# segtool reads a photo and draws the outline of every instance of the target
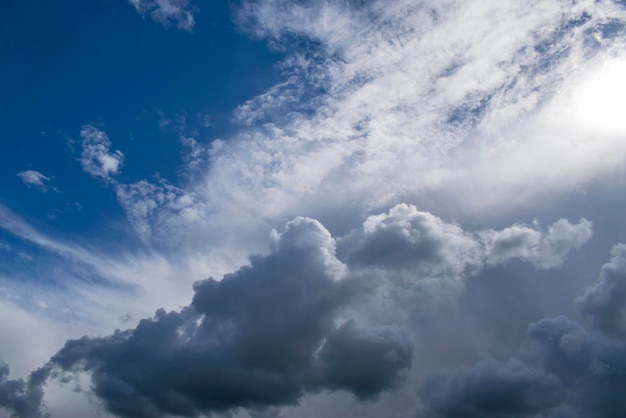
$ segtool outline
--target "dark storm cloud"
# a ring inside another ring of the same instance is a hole
[[[346,276],[345,266],[335,258],[335,244],[329,233],[315,220],[299,218],[289,223],[282,235],[275,234],[272,254],[252,257],[249,266],[227,275],[220,281],[209,279],[196,284],[192,304],[178,312],[158,311],[154,318],[142,320],[136,328],[107,337],[71,340],[51,359],[51,364],[65,371],[85,370],[91,373],[94,392],[112,413],[126,417],[156,417],[168,414],[188,416],[243,407],[260,409],[264,407],[297,403],[304,393],[340,389],[349,391],[360,397],[371,397],[397,384],[403,371],[410,366],[412,346],[407,337],[396,327],[359,328],[351,321],[338,328],[335,324],[342,308],[359,289],[360,283]]]
[[[41,412],[42,401],[44,393],[42,387],[49,374],[49,368],[42,368],[32,372],[26,382],[22,379],[12,380],[8,380],[9,370],[9,366],[0,360],[0,407],[10,411],[12,417],[21,418],[39,418],[47,416]]]
[[[611,260],[602,267],[598,284],[587,291],[577,302],[583,313],[593,317],[593,328],[589,330],[564,316],[543,319],[528,326],[526,345],[516,353],[516,357],[503,362],[487,356],[471,368],[464,368],[434,372],[424,379],[420,391],[424,409],[421,416],[430,417],[564,417],[615,418],[626,416],[626,398],[622,395],[626,384],[626,344],[621,340],[614,338],[623,314],[619,282],[623,279],[625,246],[621,244],[613,247]]]

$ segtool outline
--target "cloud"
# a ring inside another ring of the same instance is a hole
[[[410,321],[392,322],[384,315],[379,318],[361,314],[364,300],[390,288],[398,290],[388,311],[404,308],[403,302],[417,304],[420,296],[419,282],[428,279],[434,295],[446,287],[435,283],[450,280],[462,283],[465,278],[488,266],[488,250],[481,238],[485,231],[471,233],[430,214],[403,203],[386,213],[369,217],[361,229],[353,231],[337,243],[319,222],[310,218],[299,217],[287,223],[283,232],[272,231],[269,254],[250,257],[249,264],[223,276],[219,281],[212,278],[195,282],[192,303],[176,311],[158,310],[152,319],[142,319],[136,327],[102,337],[84,337],[67,341],[45,368],[55,380],[65,381],[85,371],[91,378],[91,390],[109,412],[118,416],[156,417],[170,415],[198,416],[203,413],[232,411],[241,408],[255,410],[297,404],[305,395],[328,391],[345,391],[362,400],[377,398],[380,394],[399,387],[406,379],[413,363],[413,339]],[[13,219],[7,219],[6,227],[53,250],[80,260],[108,277],[131,278],[130,283],[142,283],[120,266],[112,260],[102,259],[46,238]],[[567,232],[592,225],[582,222],[577,226],[561,219],[541,241],[550,241],[557,229],[564,238],[557,256],[566,257],[565,239],[570,239],[570,249],[580,244],[579,234]],[[499,262],[518,256],[523,259],[529,253],[523,242]],[[140,268],[147,277],[143,280],[146,291],[163,284]],[[532,264],[537,258],[527,257]]]
[[[47,177],[41,173],[37,171],[33,170],[27,170],[19,173],[17,175],[22,181],[25,184],[29,187],[33,186],[39,189],[44,192],[47,192],[48,189],[45,182],[50,182],[51,178]]]
[[[575,225],[562,218],[550,226],[546,232],[519,224],[500,230],[487,229],[475,232],[464,231],[458,224],[446,222],[429,212],[419,211],[414,205],[398,204],[385,213],[368,217],[362,226],[339,240],[339,255],[353,271],[362,271],[369,275],[373,270],[389,279],[392,283],[390,291],[404,293],[411,306],[419,299],[424,306],[440,303],[452,296],[456,297],[463,288],[467,278],[477,275],[486,268],[514,260],[527,262],[541,269],[559,268],[571,250],[579,248],[589,240],[592,234],[592,223],[584,218]]]
[[[179,234],[183,234],[186,226],[196,227],[205,223],[208,211],[203,203],[199,200],[195,193],[186,191],[163,180],[156,184],[142,180],[136,183],[116,185],[115,190],[119,203],[125,211],[128,220],[140,238],[146,242],[150,241],[154,235],[163,234],[161,238],[176,241]]]
[[[461,416],[497,418],[506,416],[521,417],[573,417],[606,418],[623,416],[626,411],[626,404],[619,392],[626,382],[624,378],[626,345],[622,342],[584,330],[581,326],[563,316],[541,320],[528,326],[528,348],[520,351],[519,355],[522,359],[512,358],[502,363],[487,355],[472,367],[434,372],[425,378],[420,389],[423,405],[423,416],[442,418]]]
[[[82,151],[80,159],[81,165],[84,171],[93,176],[107,183],[113,182],[113,176],[120,172],[123,164],[124,156],[121,151],[117,150],[113,152],[110,151],[111,143],[105,132],[91,125],[85,125],[81,130],[80,135],[82,139]]]
[[[194,14],[197,12],[197,8],[188,0],[129,0],[130,4],[143,16],[148,15],[156,22],[166,28],[173,26],[179,29],[187,31],[191,31],[195,24]]]
[[[209,236],[224,235],[223,229],[233,228],[259,237],[267,229],[304,214],[319,219],[331,213],[346,220],[345,229],[355,228],[363,218],[405,201],[435,213],[441,210],[486,220],[494,213],[508,213],[546,201],[542,198],[581,191],[602,174],[622,168],[626,153],[617,133],[600,132],[575,115],[573,92],[611,56],[619,57],[620,36],[626,11],[612,1],[582,1],[573,6],[559,0],[552,0],[531,6],[513,1],[417,2],[405,0],[374,2],[294,2],[275,0],[242,2],[236,13],[237,24],[250,35],[260,37],[287,55],[277,68],[283,71],[284,80],[238,107],[232,116],[239,125],[229,136],[206,147],[187,137],[189,181],[170,184],[194,199],[187,209],[198,215],[190,218],[174,216],[167,200],[160,206],[152,194],[133,193],[134,199],[121,201],[137,231],[154,242],[170,242],[180,228]],[[161,180],[134,185],[127,189],[163,188]],[[138,215],[140,207],[151,207],[149,216]],[[542,245],[537,251],[549,251],[547,242]]]
[[[611,251],[612,256],[609,262],[602,266],[598,282],[590,287],[575,301],[581,313],[591,320],[593,327],[615,337],[626,338],[626,245],[621,244],[613,247]]]
[[[245,407],[259,408],[297,403],[304,394],[327,390],[345,389],[361,397],[370,397],[395,386],[410,364],[411,343],[401,330],[391,327],[358,328],[352,321],[336,328],[340,312],[359,289],[359,282],[345,276],[345,266],[335,258],[335,243],[328,232],[315,220],[299,217],[287,224],[284,232],[275,234],[270,255],[251,257],[249,266],[227,275],[220,281],[209,279],[195,283],[193,302],[179,312],[157,311],[153,319],[141,320],[137,328],[100,338],[85,337],[69,341],[51,360],[51,366],[68,372],[82,370],[91,372],[93,392],[104,402],[107,409],[118,416],[155,417],[169,414],[190,416]]]
[[[614,309],[610,305],[605,309],[594,304],[607,289],[607,279],[610,283],[619,272],[624,246],[619,244],[611,251],[612,259],[601,268],[600,280],[597,285],[589,288],[576,302],[584,315],[591,315],[594,320],[591,331],[564,316],[543,319],[529,325],[525,345],[511,358],[504,362],[485,354],[474,366],[443,370],[430,373],[423,379],[419,392],[422,399],[421,416],[442,418],[459,416],[482,417],[529,416],[550,418],[563,417],[616,418],[626,414],[626,404],[620,391],[626,384],[626,345],[623,340],[614,338],[617,329],[611,325],[618,324],[623,315],[620,309]]]
[[[485,354],[482,359],[472,367],[453,371],[447,370],[433,373],[426,378],[420,389],[420,394],[425,401],[432,416],[441,417],[450,417],[483,418],[513,416],[532,416],[559,405],[561,388],[559,380],[554,376],[542,370],[530,366],[519,360],[511,359],[501,362]]]
[[[486,259],[488,263],[495,264],[514,258],[526,260],[541,268],[547,269],[557,267],[562,264],[565,257],[572,249],[579,248],[591,238],[592,232],[592,223],[585,219],[581,219],[578,224],[573,224],[564,219],[560,219],[549,227],[545,237],[541,237],[541,232],[522,225],[517,225],[498,231],[486,231],[480,234],[487,249]]]
[[[49,369],[45,368],[38,369],[32,373],[26,381],[21,379],[15,380],[8,380],[9,368],[5,363],[0,360],[0,407],[12,412],[12,416],[18,418],[43,418],[45,415],[41,411],[43,397],[44,393],[42,387],[49,374]]]

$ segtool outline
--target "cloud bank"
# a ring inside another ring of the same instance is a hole
[[[576,225],[560,219],[544,234],[531,228],[515,226],[519,230],[538,239],[508,239],[505,255],[493,259],[495,237],[509,236],[512,228],[471,233],[409,205],[398,205],[386,213],[368,218],[361,227],[340,240],[341,254],[338,259],[337,242],[317,220],[300,217],[288,222],[283,232],[271,233],[270,254],[251,257],[248,265],[217,280],[211,278],[195,283],[192,303],[178,311],[158,310],[153,318],[140,320],[138,327],[103,337],[86,337],[68,341],[41,371],[63,381],[70,381],[75,373],[86,372],[91,376],[91,391],[110,413],[126,417],[190,416],[248,408],[256,409],[297,404],[304,396],[323,392],[346,391],[363,400],[372,399],[401,385],[406,378],[413,361],[413,343],[408,323],[355,319],[349,316],[363,307],[362,301],[385,292],[390,288],[404,289],[394,297],[392,306],[402,308],[408,294],[414,303],[425,292],[435,300],[449,300],[459,294],[447,294],[446,281],[451,281],[461,288],[465,280],[495,262],[503,263],[510,259],[520,259],[542,268],[558,265],[570,250],[581,246],[591,235],[591,224],[583,219]],[[559,251],[538,251],[542,243],[559,242]],[[25,390],[24,382],[12,386],[16,397]],[[34,390],[45,381],[41,379],[32,384]],[[7,402],[5,407],[16,412],[17,407]]]

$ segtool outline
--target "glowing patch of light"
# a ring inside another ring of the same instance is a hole
[[[626,131],[626,61],[607,61],[606,63],[586,79],[573,93],[576,122],[595,129],[606,131]]]

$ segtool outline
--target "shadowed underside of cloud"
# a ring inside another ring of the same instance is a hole
[[[220,282],[210,279],[197,283],[192,304],[179,312],[158,311],[153,319],[142,320],[136,329],[101,338],[85,338],[71,341],[51,359],[51,364],[67,371],[85,370],[91,373],[94,393],[102,400],[108,410],[119,416],[152,417],[168,414],[187,416],[239,408],[294,404],[306,393],[340,389],[350,391],[362,398],[372,397],[395,386],[411,362],[411,342],[398,327],[359,328],[353,321],[337,327],[340,311],[359,290],[360,283],[346,276],[346,267],[335,258],[334,240],[320,224],[310,219],[299,218],[289,223],[282,234],[275,236],[273,253],[251,258],[251,265],[226,276]]]
[[[598,284],[589,288],[576,302],[582,313],[592,317],[593,322],[590,330],[563,316],[541,320],[528,326],[527,345],[518,351],[517,358],[499,362],[487,354],[472,367],[434,372],[424,378],[419,392],[423,402],[420,417],[452,418],[461,416],[495,418],[505,417],[586,418],[618,418],[626,415],[626,403],[622,392],[626,384],[626,342],[614,336],[623,337],[623,330],[616,325],[623,320],[622,304],[617,302],[623,295],[622,289],[615,285],[624,278],[624,244],[613,247],[611,260],[602,267]]]
[[[591,224],[583,219],[576,225],[560,219],[544,234],[539,230],[519,225],[499,231],[489,230],[472,233],[412,206],[401,204],[386,213],[368,218],[361,227],[339,241],[340,252],[330,233],[316,220],[299,217],[289,222],[282,233],[272,231],[269,255],[251,256],[249,265],[224,276],[220,282],[211,278],[195,283],[192,303],[179,311],[158,310],[153,318],[141,320],[136,328],[99,338],[85,337],[67,342],[42,370],[63,381],[80,372],[91,374],[92,391],[110,413],[125,417],[189,416],[247,408],[255,409],[296,404],[306,395],[326,391],[348,391],[363,400],[376,398],[380,393],[397,387],[408,373],[413,359],[413,342],[405,324],[388,323],[372,320],[361,325],[349,317],[349,309],[359,309],[358,299],[385,289],[399,289],[397,302],[416,303],[425,291],[433,300],[449,299],[458,294],[436,295],[448,289],[437,282],[454,281],[462,290],[464,281],[490,265],[517,258],[541,268],[558,266],[570,250],[581,246],[591,236]],[[8,382],[7,391],[17,399],[24,398],[26,382]],[[28,382],[34,394],[45,378]],[[17,412],[19,404],[6,401],[2,406]],[[544,375],[529,373],[528,381],[541,380]],[[42,399],[34,397],[28,405],[35,405]],[[505,245],[505,255],[494,249]],[[519,369],[516,362],[504,369]],[[559,242],[558,251],[553,250],[553,242]],[[486,367],[498,369],[491,361]]]

